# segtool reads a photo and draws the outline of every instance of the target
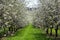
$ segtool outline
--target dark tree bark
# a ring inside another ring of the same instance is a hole
[[[46,30],[46,34],[48,34],[48,27]]]
[[[55,35],[57,38],[58,34],[57,29],[55,29],[56,34]]]
[[[50,36],[52,36],[52,28],[50,28]]]
[[[56,26],[55,33],[56,33],[55,35],[57,38],[58,34],[58,26]]]
[[[52,33],[53,25],[53,23],[51,28],[50,26],[50,36],[52,36]]]

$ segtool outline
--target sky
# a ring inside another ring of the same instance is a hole
[[[20,3],[22,1],[24,3],[26,7],[30,8],[34,8],[41,7],[39,6],[40,2],[39,0],[20,0]],[[34,19],[36,14],[35,11],[25,11],[26,15],[27,20],[26,18],[26,20],[30,23],[32,23]],[[37,12],[37,11],[36,10],[36,12]]]
[[[25,6],[31,8],[36,8],[40,6],[37,6],[41,3],[40,2],[39,0],[25,0],[24,2]]]

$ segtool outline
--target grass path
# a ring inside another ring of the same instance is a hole
[[[47,36],[41,33],[44,32],[38,28],[34,28],[31,24],[26,27],[17,31],[15,35],[16,36],[4,38],[7,40],[49,40],[45,37]]]

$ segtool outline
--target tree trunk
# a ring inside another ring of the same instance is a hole
[[[58,35],[58,31],[59,30],[55,29],[56,35],[55,33],[56,38]]]
[[[48,34],[48,27],[46,30],[46,34]]]
[[[55,34],[56,33],[55,35],[57,38],[58,34],[58,25],[55,30]]]
[[[50,36],[52,36],[52,28],[50,28]]]

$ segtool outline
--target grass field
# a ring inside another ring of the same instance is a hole
[[[29,25],[28,26],[17,31],[15,35],[12,37],[8,37],[2,39],[4,40],[48,40],[48,39],[44,33],[43,35],[43,31],[38,28],[34,28],[31,24]],[[50,40],[52,40],[51,38]]]

